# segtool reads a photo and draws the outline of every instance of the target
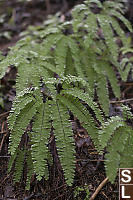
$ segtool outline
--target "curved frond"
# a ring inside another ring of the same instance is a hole
[[[10,136],[9,141],[10,139],[9,151],[11,154],[12,156],[15,152],[17,147],[18,147],[19,143],[20,143],[21,137],[26,129],[32,118],[35,115],[36,111],[36,105],[33,101],[29,103],[22,109],[17,118],[17,120]]]
[[[93,100],[90,96],[89,94],[82,92],[82,90],[77,88],[73,88],[75,89],[71,89],[69,90],[70,89],[61,92],[63,92],[63,93],[72,95],[73,96],[78,98],[86,103],[94,112],[96,116],[99,121],[99,122],[103,122],[103,117],[99,108],[98,107],[98,106]]]
[[[118,168],[120,167],[121,158],[123,157],[124,149],[124,148],[126,144],[130,133],[129,132],[131,129],[127,126],[123,126],[118,128],[117,128],[116,132],[111,141],[109,146],[107,148],[107,152],[108,152],[105,157],[106,158],[105,163],[105,167],[107,176],[108,176],[111,183],[114,183],[115,179],[117,175]]]
[[[33,91],[28,89],[24,89],[26,90],[21,91],[16,97],[14,101],[11,109],[10,114],[8,118],[8,126],[11,132],[13,130],[15,123],[19,114],[20,114],[21,110],[23,110],[26,105],[32,102],[34,101],[32,100],[35,100],[33,96]]]
[[[87,131],[89,135],[90,135],[92,140],[94,141],[96,147],[97,146],[99,145],[98,136],[98,130],[94,122],[94,121],[93,117],[92,117],[87,109],[82,104],[77,98],[74,98],[70,95],[63,95],[58,97],[63,104],[68,107],[71,112],[77,117],[82,125]]]
[[[130,23],[121,13],[114,10],[111,11],[112,16],[116,17],[117,18],[122,21],[125,26],[127,27],[130,32],[132,32],[133,31],[132,27]]]
[[[117,117],[111,117],[111,119],[104,123],[103,124],[101,128],[103,129],[99,131],[99,138],[100,144],[102,149],[104,149],[105,146],[107,146],[109,140],[112,136],[116,129],[120,127],[124,127],[125,125],[125,124],[120,117],[116,116]]]

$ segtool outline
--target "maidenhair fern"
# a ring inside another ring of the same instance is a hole
[[[57,150],[67,184],[71,185],[73,181],[75,168],[75,149],[72,126],[70,118],[70,112],[77,117],[92,139],[96,147],[100,152],[105,148],[107,149],[106,160],[106,172],[111,181],[115,179],[118,167],[125,165],[125,147],[129,145],[126,151],[128,155],[130,155],[132,144],[131,134],[132,130],[127,122],[127,118],[133,118],[129,108],[123,106],[123,115],[109,118],[109,95],[108,84],[110,84],[115,97],[120,99],[120,89],[116,75],[116,71],[120,73],[122,79],[125,81],[131,68],[129,64],[125,74],[124,68],[129,60],[123,57],[121,63],[118,63],[121,49],[117,42],[118,37],[122,47],[128,48],[126,36],[120,25],[119,20],[130,31],[132,31],[131,25],[123,15],[123,4],[110,1],[101,2],[97,0],[88,0],[83,3],[75,7],[72,12],[72,20],[64,23],[59,22],[57,28],[53,25],[38,30],[38,34],[29,35],[19,41],[15,46],[11,48],[5,59],[2,55],[0,63],[0,79],[4,76],[8,67],[15,66],[17,69],[16,92],[16,97],[13,103],[8,120],[10,135],[9,153],[11,154],[9,169],[10,171],[15,161],[15,168],[17,172],[14,180],[19,181],[21,177],[23,169],[22,163],[26,163],[27,169],[27,188],[29,188],[30,178],[34,172],[39,181],[43,177],[48,180],[48,163],[52,161],[50,155],[49,144],[51,133],[53,133],[55,138]],[[21,142],[26,133],[28,136],[28,146],[21,148]],[[98,103],[94,102],[94,98],[98,96]],[[133,161],[129,162],[130,167]]]
[[[101,127],[101,131],[99,128],[99,138],[100,144],[99,149],[104,149],[102,148],[107,147],[107,153],[105,157],[105,159],[106,173],[109,178],[109,180],[113,183],[116,177],[119,168],[129,167],[129,168],[133,166],[132,153],[131,154],[133,147],[133,140],[132,138],[133,130],[129,124],[127,124],[127,119],[132,119],[132,114],[128,106],[122,105],[122,117],[117,116],[115,117],[111,117],[108,121],[103,123]]]
[[[92,116],[82,103],[80,101],[84,101],[96,114],[97,118],[101,123],[102,119],[102,115],[98,107],[89,94],[84,93],[82,91],[86,84],[86,82],[84,86],[84,81],[80,78],[73,77],[69,76],[58,80],[51,78],[48,79],[43,82],[44,86],[39,88],[33,86],[31,89],[27,89],[22,92],[18,93],[12,107],[11,113],[8,119],[9,128],[12,132],[10,139],[9,151],[13,158],[17,150],[22,136],[25,132],[29,124],[32,122],[32,130],[28,134],[30,138],[31,142],[31,154],[33,162],[33,167],[39,181],[43,176],[47,179],[48,173],[47,164],[48,158],[48,146],[50,135],[52,128],[54,133],[57,148],[60,159],[66,180],[69,185],[72,183],[74,174],[74,154],[75,150],[73,136],[72,125],[70,120],[69,111],[70,109],[79,119],[83,118],[82,119],[85,124],[84,126],[91,134],[92,139],[96,140],[97,136],[97,128]],[[77,80],[81,87],[79,89],[75,86],[71,86],[75,83],[76,84]],[[64,99],[65,95],[67,100],[67,105],[64,100]],[[59,92],[59,82],[62,86]],[[66,85],[68,85],[70,89],[66,89]],[[75,104],[71,102],[75,102]]]
[[[6,58],[1,63],[1,77],[5,74],[5,68],[9,65],[15,65],[18,69],[17,88],[18,92],[22,90],[26,87],[33,85],[38,85],[38,82],[42,68],[47,68],[43,75],[51,77],[54,72],[60,76],[69,74],[80,76],[89,82],[92,92],[95,86],[96,87],[99,100],[105,114],[108,115],[109,111],[108,88],[108,81],[110,82],[115,96],[118,98],[120,97],[120,90],[115,73],[112,67],[115,66],[125,81],[132,65],[128,67],[126,75],[122,71],[121,65],[118,63],[119,47],[117,43],[118,36],[125,47],[128,43],[124,32],[119,24],[118,20],[120,19],[122,24],[126,24],[127,28],[132,31],[131,25],[121,13],[122,5],[122,3],[115,7],[117,3],[106,1],[103,4],[98,1],[85,1],[85,3],[77,6],[72,10],[73,19],[69,22],[59,23],[58,28],[54,27],[48,27],[45,31],[41,29],[38,37],[32,38],[30,36],[18,42],[16,46],[11,48],[11,50]],[[101,99],[101,91],[104,91],[103,99]],[[98,8],[98,12],[94,11]],[[119,6],[121,9],[118,9]]]

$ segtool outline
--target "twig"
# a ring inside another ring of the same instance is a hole
[[[3,146],[4,140],[7,134],[4,134],[4,135],[1,141],[0,148],[0,153],[1,151]],[[4,130],[5,122],[2,123],[1,131],[3,134]]]
[[[0,158],[10,158],[10,156],[0,156]]]
[[[0,134],[6,134],[8,132],[6,131],[1,131]]]
[[[1,152],[3,145],[6,135],[7,134],[5,134],[2,139],[0,146],[0,152]]]
[[[102,188],[106,183],[108,181],[108,177],[106,177],[101,183],[91,197],[90,200],[94,200],[95,198]]]
[[[122,103],[126,102],[133,101],[133,98],[129,98],[131,99],[127,99],[118,101],[110,101],[110,103],[114,104],[118,103]]]
[[[10,177],[11,173],[9,173],[0,184],[0,186],[2,186],[6,180]]]
[[[133,86],[133,82],[125,82],[127,83],[123,83],[123,85],[129,85]]]
[[[2,118],[8,115],[9,113],[9,111],[1,114],[0,113],[0,118]]]

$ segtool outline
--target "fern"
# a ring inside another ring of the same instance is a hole
[[[13,166],[14,166],[15,170],[14,173],[14,182],[20,182],[23,178],[22,176],[24,168],[25,162],[27,165],[27,171],[26,184],[26,188],[24,189],[29,190],[30,188],[30,186],[31,178],[34,173],[33,165],[33,161],[31,155],[31,151],[29,150],[24,149],[20,149],[18,148],[14,154],[15,155],[12,155],[9,161],[8,166],[8,174],[11,171]],[[15,161],[15,166],[14,164]]]
[[[10,139],[9,151],[11,154],[12,156],[15,153],[16,149],[17,148],[23,134],[28,124],[31,120],[34,115],[37,111],[36,108],[36,104],[34,98],[33,101],[25,105],[25,106],[18,115],[16,121],[15,119],[15,124],[14,128],[13,125],[14,121],[10,123],[10,120],[9,123],[9,130],[11,126],[12,133]],[[15,111],[13,114],[16,115]],[[17,108],[16,106],[14,109]],[[13,130],[12,128],[13,127]]]
[[[14,102],[11,113],[8,120],[9,128],[12,132],[10,136],[10,140],[9,151],[13,158],[20,143],[22,135],[24,134],[28,126],[32,121],[32,131],[27,133],[29,135],[31,142],[31,154],[32,156],[34,173],[36,173],[38,181],[44,176],[46,180],[48,177],[48,171],[47,164],[49,152],[48,147],[49,139],[52,126],[53,127],[58,153],[62,166],[67,184],[71,185],[73,180],[74,174],[74,154],[75,150],[73,138],[72,126],[69,117],[69,110],[71,110],[78,118],[83,120],[83,125],[87,130],[88,132],[92,132],[92,138],[98,146],[98,140],[96,143],[97,133],[97,128],[92,116],[82,103],[80,100],[84,101],[95,113],[99,122],[103,121],[101,112],[96,104],[91,97],[91,95],[88,99],[88,94],[81,92],[83,85],[87,87],[86,82],[80,78],[68,76],[58,80],[51,78],[45,80],[43,88],[37,88],[27,89],[22,92],[18,93]],[[59,92],[58,90],[59,81],[62,85],[62,91]],[[64,99],[64,95],[67,95],[69,99],[65,105]],[[80,83],[80,87],[78,90],[78,84],[76,87],[76,82]],[[75,101],[75,96],[77,99],[77,103],[70,103]],[[66,85],[69,85],[69,90],[66,89]],[[75,82],[75,86],[71,84]],[[20,133],[18,135],[17,129]],[[13,160],[11,164],[13,164]],[[16,180],[18,181],[18,177]]]
[[[64,170],[64,174],[66,178],[67,177],[68,180],[67,181],[68,185],[71,185],[73,181],[74,173],[74,152],[75,154],[74,147],[74,142],[72,136],[72,131],[71,124],[69,118],[68,109],[61,103],[57,100],[55,101],[54,101],[51,107],[52,108],[52,112],[53,126],[56,140],[56,144],[58,152],[62,166]]]
[[[49,134],[51,129],[51,125],[49,119],[49,115],[50,107],[48,103],[42,104],[40,101],[40,106],[37,110],[37,114],[36,114],[34,119],[35,121],[33,124],[31,136],[31,141],[32,145],[31,147],[32,155],[34,170],[37,176],[37,179],[40,180],[44,175],[46,180],[47,179],[48,179],[47,159],[48,149],[47,144],[48,146]]]
[[[99,139],[101,143],[101,148],[103,149],[107,144],[107,143],[115,130],[120,127],[125,125],[125,124],[120,117],[112,117],[108,122],[104,123],[101,131],[99,131]]]
[[[113,117],[106,122],[102,124],[101,130],[99,130],[99,142],[100,140],[99,150],[102,150],[105,146],[107,150],[107,154],[105,156],[105,161],[106,173],[109,178],[109,180],[113,183],[117,175],[118,169],[118,168],[131,167],[132,167],[133,162],[132,161],[131,154],[132,156],[131,150],[132,152],[133,142],[132,137],[133,129],[124,121],[128,118],[132,118],[132,114],[130,111],[129,107],[123,105],[122,108],[123,118],[116,116],[118,117]],[[130,155],[130,159],[129,157]]]
[[[132,130],[129,130],[128,133],[128,138],[125,143],[124,149],[121,157],[120,164],[120,168],[125,168],[123,167],[127,166],[127,168],[132,168],[133,164],[132,155],[133,143]]]
[[[31,151],[30,150],[26,152],[26,156],[27,170],[27,175],[26,184],[26,188],[24,189],[29,190],[30,190],[30,184],[32,176],[34,173],[33,160],[32,161]]]
[[[62,96],[61,99],[62,103],[68,107],[72,112],[74,115],[75,116],[79,119],[82,125],[87,131],[89,135],[90,135],[93,140],[95,144],[95,146],[98,146],[99,145],[98,136],[98,130],[96,125],[95,125],[93,117],[92,117],[86,109],[80,102],[78,99],[74,98],[70,97],[72,96],[64,95],[66,96]]]
[[[132,144],[128,142],[130,137],[130,134],[132,134],[133,130],[127,126],[122,126],[124,127],[119,127],[116,132],[110,143],[110,144],[107,149],[107,153],[108,152],[105,157],[106,159],[105,163],[106,167],[106,173],[109,178],[109,180],[113,183],[117,175],[118,168],[125,167],[132,167],[132,164],[131,164],[127,166],[127,163],[132,163],[132,159],[130,158],[129,160],[129,153],[127,158],[126,156],[125,156],[127,152],[128,151],[132,152],[131,151],[132,147]],[[126,145],[127,150],[124,148]],[[128,143],[129,145],[129,146],[127,145]],[[131,157],[131,154],[130,155]]]
[[[120,65],[121,63],[121,66],[119,70],[119,72],[121,76],[124,81],[127,81],[127,79],[130,72],[132,76],[133,72],[132,65],[133,59],[132,55],[130,58],[127,58],[126,54],[128,53],[132,53],[133,49],[132,51],[132,47],[124,47],[126,48],[121,48],[123,58],[122,59]]]
[[[88,105],[89,105],[90,108],[92,108],[96,116],[99,121],[99,122],[103,122],[103,117],[97,105],[92,99],[92,97],[91,99],[88,93],[81,92],[83,91],[79,90],[81,89],[76,88],[72,89],[64,91],[66,95],[67,94],[68,94],[80,99],[86,103]]]
[[[16,46],[12,48],[7,57],[1,63],[1,78],[5,72],[5,68],[10,65],[15,65],[18,69],[17,85],[16,85],[18,92],[22,90],[26,87],[33,86],[37,86],[43,69],[44,76],[49,77],[53,76],[54,72],[61,76],[70,73],[73,75],[77,75],[83,78],[90,83],[91,90],[93,90],[96,80],[102,80],[97,77],[102,74],[106,75],[110,82],[114,93],[119,99],[120,95],[120,91],[115,74],[112,68],[111,63],[116,66],[122,77],[125,80],[130,70],[131,66],[129,66],[126,75],[123,76],[120,66],[117,61],[118,60],[119,48],[116,42],[116,37],[114,34],[114,29],[125,46],[127,42],[124,32],[121,28],[116,18],[120,18],[123,23],[126,24],[131,32],[131,27],[129,23],[123,16],[118,8],[121,4],[115,7],[113,2],[105,2],[102,4],[98,1],[85,1],[85,4],[82,4],[75,7],[72,12],[73,18],[72,22],[62,24],[58,25],[59,28],[52,27],[45,29],[48,31],[40,30],[39,39],[41,36],[41,46],[37,43],[38,39],[32,40],[30,36],[18,42]],[[106,115],[109,111],[108,104],[109,101],[108,98],[104,98],[105,104],[106,106],[103,105],[99,95],[99,101]],[[95,3],[102,10],[95,14],[92,10]],[[98,83],[98,91],[107,88],[107,84],[104,80],[104,86],[100,89],[100,88],[103,83]],[[65,30],[73,29],[75,33],[65,35]],[[82,54],[86,55],[86,59],[82,60]],[[108,95],[107,91],[105,97],[107,97]],[[114,13],[109,9],[113,9]],[[44,67],[46,69],[44,72]]]
[[[82,4],[75,7],[72,12],[72,20],[64,23],[57,23],[59,27],[44,25],[37,33],[32,36],[27,36],[19,41],[15,46],[11,48],[5,59],[2,55],[0,62],[0,79],[4,76],[9,66],[14,66],[17,68],[16,95],[8,120],[10,135],[9,153],[11,154],[11,159],[9,165],[10,170],[16,161],[16,170],[21,166],[15,177],[16,182],[20,180],[23,169],[22,162],[27,163],[27,189],[29,187],[31,176],[35,173],[38,180],[44,177],[48,180],[48,166],[50,154],[48,147],[51,130],[53,132],[56,142],[57,151],[67,184],[71,185],[73,181],[75,168],[75,150],[72,127],[69,114],[69,110],[78,118],[81,124],[88,132],[98,150],[102,150],[106,147],[108,152],[105,160],[107,174],[113,183],[119,166],[124,166],[125,150],[124,145],[130,144],[126,151],[129,156],[132,146],[132,140],[129,141],[132,130],[126,121],[128,118],[132,119],[132,115],[128,107],[122,106],[123,112],[122,118],[118,116],[109,118],[109,96],[108,83],[110,83],[113,92],[116,98],[120,98],[120,90],[115,71],[119,72],[123,80],[125,81],[131,69],[131,60],[124,57],[120,63],[118,62],[120,54],[122,50],[117,44],[117,37],[121,40],[123,47],[128,49],[128,45],[126,36],[119,23],[119,20],[130,31],[132,31],[131,24],[124,18],[122,4],[109,1],[101,2],[97,0],[87,0]],[[21,143],[24,133],[27,133],[29,137],[28,150],[20,150]],[[94,102],[95,92],[98,98],[98,104]],[[96,5],[98,9],[96,13],[94,9]],[[129,165],[132,166],[132,161],[129,161]]]
[[[15,164],[15,169],[14,178],[15,182],[19,182],[21,180],[23,169],[23,164],[25,156],[25,150],[18,150],[16,159]]]
[[[104,112],[108,117],[109,113],[109,108],[108,110],[109,106],[108,92],[106,82],[106,77],[102,76],[101,77],[99,74],[98,79],[97,93],[99,100],[100,104],[103,109]],[[107,99],[105,100],[107,101],[103,101],[103,98]]]

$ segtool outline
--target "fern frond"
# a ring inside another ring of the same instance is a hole
[[[123,81],[126,81],[128,77],[129,73],[132,69],[132,63],[130,63],[130,60],[125,58],[123,59],[122,60],[120,64],[121,65],[118,69],[121,77]]]
[[[71,51],[68,45],[68,49],[66,57],[66,66],[64,74],[65,76],[70,75],[70,74],[74,76],[75,74],[76,76],[76,71],[72,56]]]
[[[20,182],[20,180],[22,176],[23,169],[24,165],[25,154],[25,150],[18,150],[16,159],[15,164],[15,169],[14,178],[14,182]]]
[[[100,8],[102,8],[102,3],[98,0],[86,0],[85,3],[90,6],[92,5],[90,4],[98,4],[96,5]]]
[[[63,104],[69,108],[74,115],[75,116],[77,117],[82,125],[87,131],[88,133],[91,137],[95,144],[95,146],[98,146],[99,145],[98,136],[98,131],[96,126],[94,122],[94,120],[91,115],[90,115],[88,111],[77,98],[74,98],[70,95],[66,95],[66,94],[62,96],[60,96],[58,97]]]
[[[110,20],[111,20],[111,24],[113,28],[119,36],[121,41],[122,41],[123,45],[126,46],[127,46],[128,42],[127,43],[128,39],[125,37],[125,33],[121,28],[119,24],[115,19],[111,17]]]
[[[133,117],[133,115],[130,108],[128,106],[124,105],[121,106],[122,110],[122,115],[124,120],[128,119],[132,119]]]
[[[94,93],[95,83],[95,82],[97,78],[97,73],[94,67],[94,62],[92,61],[92,57],[96,55],[92,54],[94,55],[88,55],[90,54],[86,51],[83,51],[81,54],[82,61],[81,62],[84,67],[84,73],[85,71],[84,75],[84,79],[88,82],[89,88],[90,88],[92,92],[92,97]]]
[[[96,87],[99,102],[101,106],[101,107],[103,110],[106,116],[107,115],[108,117],[109,113],[109,103],[108,92],[107,83],[107,79],[104,75],[100,75],[98,76],[97,77],[97,89]]]
[[[13,155],[11,155],[11,156],[8,163],[8,174],[10,172],[13,166],[15,160],[17,156],[17,154],[19,150],[18,147]]]
[[[83,70],[81,66],[81,62],[80,58],[79,54],[80,56],[80,50],[78,45],[74,39],[70,38],[69,37],[68,45],[70,49],[72,58],[73,59],[75,68],[77,75],[81,77],[82,78],[84,78],[84,75]]]
[[[120,117],[116,116],[115,117],[111,117],[111,119],[104,123],[103,122],[102,128],[103,129],[99,131],[99,139],[101,147],[101,149],[105,149],[104,148],[107,144],[112,135],[115,131],[116,129],[120,127],[124,127],[125,124]]]
[[[99,24],[103,32],[104,38],[105,38],[105,42],[114,60],[117,60],[118,56],[118,47],[115,41],[115,40],[111,26],[110,27],[111,22],[110,20],[106,18],[106,16],[99,14],[97,17]]]
[[[132,153],[133,147],[133,136],[132,138],[133,131],[130,127],[130,130],[128,126],[128,131],[127,135],[128,133],[128,138],[125,143],[123,152],[122,153],[120,161],[120,168],[124,168],[126,166],[128,168],[132,168],[133,166],[133,157]]]
[[[114,95],[118,98],[120,98],[120,87],[118,83],[118,81],[116,77],[115,73],[110,63],[102,61],[104,62],[100,63],[103,65],[103,68],[108,79],[111,85]]]
[[[54,31],[56,32],[52,34],[52,31],[45,36],[45,40],[42,42],[42,46],[44,47],[43,55],[45,56],[50,55],[51,49],[55,47],[56,42],[61,39],[62,35],[61,33],[60,35],[60,30],[56,31],[58,32]]]
[[[47,144],[48,146],[48,141],[50,136],[51,124],[49,117],[49,115],[50,109],[51,109],[49,104],[48,101],[45,103],[40,105],[40,106],[37,110],[37,112],[35,116],[34,115],[34,120],[32,128],[31,136],[31,140],[32,144],[31,149],[32,158],[33,162],[34,170],[37,176],[37,179],[40,180],[44,176],[47,180],[48,178],[47,159],[48,149]]]
[[[30,190],[30,184],[32,176],[34,173],[33,160],[32,161],[31,151],[30,150],[26,152],[26,156],[27,170],[27,174],[26,185],[25,189],[28,190]]]
[[[103,120],[104,122],[103,117],[100,110],[97,105],[89,95],[89,94],[82,92],[81,89],[76,88],[72,89],[63,91],[62,92],[66,94],[69,94],[85,102],[94,112],[96,116],[100,123],[101,122],[102,124]]]
[[[85,21],[85,26],[84,24],[85,31],[86,29],[88,33],[85,37],[84,43],[86,48],[92,47],[90,46],[93,45],[94,39],[97,38],[98,26],[97,19],[97,15],[96,15],[92,13],[88,13],[87,17]]]
[[[53,34],[56,40],[56,35],[57,37],[60,32],[60,31],[61,30],[56,27],[48,27],[50,28],[46,30],[48,31],[43,30],[41,33],[40,37],[43,38],[48,38],[50,35],[51,40],[53,38],[53,36],[52,38]],[[50,43],[50,40],[49,41]]]
[[[81,36],[83,39],[83,45],[82,43],[83,48],[87,51],[85,52],[88,53],[90,60],[91,58],[91,56],[95,54],[95,59],[96,58],[96,54],[95,53],[96,50],[100,50],[101,49],[97,48],[97,44],[96,46],[95,43],[98,37],[98,29],[99,29],[97,21],[97,17],[96,15],[92,13],[88,13],[88,16],[86,12],[85,17],[84,24],[82,25],[82,29],[84,29],[80,32],[82,33]],[[102,42],[102,46],[104,45]],[[86,34],[83,33],[86,32]],[[92,50],[93,48],[93,52]]]
[[[0,64],[2,69],[1,75],[2,77],[2,71],[4,74],[4,69],[7,69],[7,67],[13,65],[17,67],[24,63],[29,63],[28,58],[28,56],[27,51],[30,50],[31,46],[31,38],[30,40],[28,36],[27,38],[25,38],[19,41],[14,47],[10,48],[11,49],[6,57],[5,57]],[[18,52],[19,50],[19,54]]]
[[[20,142],[21,138],[21,137],[23,134],[29,123],[36,112],[36,105],[34,101],[31,102],[27,104],[26,105],[21,111],[18,116],[17,119],[16,123],[12,131],[12,134],[10,136],[9,141],[10,139],[9,151],[11,154],[12,156],[15,153],[16,149],[18,146]]]
[[[7,71],[9,64],[6,64],[4,59],[3,63],[1,60],[0,65],[0,79],[2,79],[5,75]]]
[[[132,32],[132,30],[133,32],[132,27],[130,23],[121,13],[114,10],[111,11],[112,16],[113,16],[117,18],[122,21],[125,26],[127,27],[130,32]]]
[[[118,12],[122,13],[123,15],[124,13],[124,9],[123,11],[124,6],[123,6],[122,2],[118,2],[117,0],[117,3],[112,1],[105,1],[103,4],[103,8],[105,13],[110,11],[111,14],[112,9],[117,11]]]
[[[24,89],[26,90],[21,91],[15,99],[12,106],[9,117],[8,118],[8,126],[11,132],[13,130],[16,120],[21,111],[22,110],[23,110],[25,106],[33,101],[33,91],[28,89]]]
[[[125,146],[127,142],[131,129],[127,126],[126,125],[121,127],[120,127],[116,129],[115,134],[112,139],[110,144],[107,148],[107,152],[108,152],[105,157],[105,165],[106,173],[109,178],[112,184],[113,183],[117,175],[118,168],[120,167],[121,158],[123,157],[124,149]],[[124,165],[123,167],[125,167]]]
[[[66,180],[67,184],[70,185],[72,184],[74,175],[74,168],[75,170],[74,163],[74,156],[75,150],[73,137],[72,126],[69,119],[69,116],[67,108],[62,103],[57,100],[51,104],[51,109],[53,122],[52,122],[54,130],[54,134],[55,136],[58,153],[62,166]]]
[[[75,6],[73,10],[72,11],[73,20],[72,23],[74,32],[77,32],[80,24],[83,22],[85,14],[84,16],[84,12],[87,11],[87,8],[85,4],[81,4],[76,6]]]
[[[68,48],[67,42],[67,38],[66,36],[62,36],[62,37],[56,44],[55,55],[55,59],[56,67],[58,70],[58,74],[59,76],[64,74],[64,73],[66,66],[66,60]]]

